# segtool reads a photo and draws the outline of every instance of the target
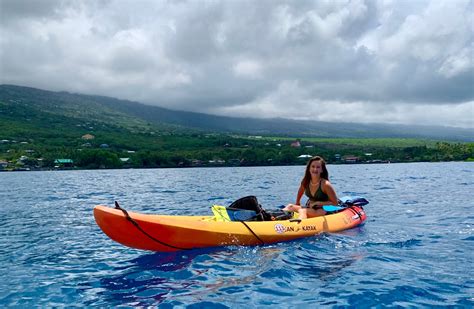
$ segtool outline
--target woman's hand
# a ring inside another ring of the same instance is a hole
[[[323,203],[319,201],[310,201],[308,206],[310,207],[308,208],[313,208],[314,206],[318,206],[318,207],[323,205]]]
[[[288,204],[287,206],[282,209],[282,210],[286,211],[297,212],[302,208],[298,205],[292,204]]]

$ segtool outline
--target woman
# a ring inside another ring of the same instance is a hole
[[[299,188],[295,204],[289,204],[282,210],[298,212],[300,219],[303,219],[325,215],[326,213],[322,208],[323,205],[338,205],[338,200],[335,191],[331,183],[330,184],[328,173],[324,159],[318,156],[315,156],[308,161],[306,168],[305,174],[301,182],[300,188]],[[300,200],[304,192],[308,199],[305,207],[300,206]]]

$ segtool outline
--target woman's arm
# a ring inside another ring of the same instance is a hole
[[[305,190],[303,186],[304,185],[300,185],[297,195],[296,201],[296,205],[300,205],[300,202],[303,194]]]

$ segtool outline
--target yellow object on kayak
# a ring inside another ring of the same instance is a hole
[[[214,215],[213,221],[226,222],[228,222],[233,221],[230,218],[225,206],[215,205],[214,204],[211,208],[212,212]]]

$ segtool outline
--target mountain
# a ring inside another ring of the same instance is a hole
[[[55,92],[26,87],[11,85],[0,85],[0,117],[9,117],[6,113],[1,111],[3,109],[11,113],[11,109],[23,108],[30,118],[40,115],[44,117],[60,117],[59,122],[76,121],[78,126],[84,125],[84,121],[90,124],[94,123],[117,128],[124,128],[133,131],[157,130],[179,132],[186,132],[190,130],[257,135],[271,135],[301,137],[368,138],[415,138],[460,141],[474,141],[474,129],[468,129],[449,127],[378,124],[337,123],[313,121],[300,121],[278,118],[272,119],[243,118],[218,116],[194,112],[176,111],[160,107],[147,105],[141,103],[101,96],[86,95],[63,92]]]

